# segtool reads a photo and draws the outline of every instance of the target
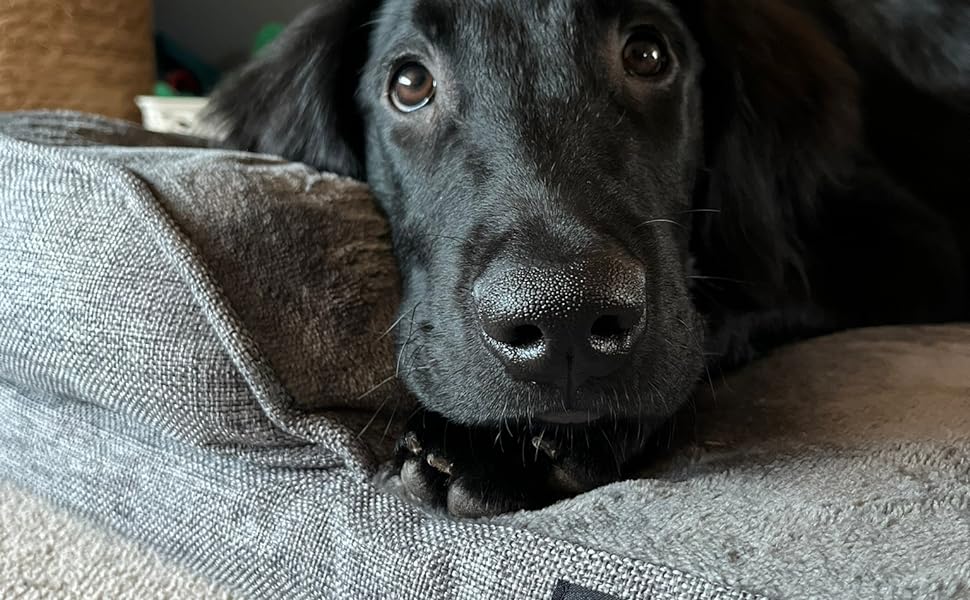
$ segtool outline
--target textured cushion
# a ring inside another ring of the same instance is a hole
[[[0,138],[0,371],[0,477],[55,500],[252,596],[304,598],[564,598],[573,585],[622,598],[683,599],[816,598],[967,598],[970,587],[970,326],[878,329],[850,332],[787,348],[716,385],[716,395],[698,396],[680,429],[691,434],[637,480],[610,485],[545,509],[478,521],[459,521],[411,505],[394,495],[395,478],[375,478],[375,458],[387,449],[391,436],[361,437],[361,426],[381,408],[400,405],[399,393],[381,385],[394,365],[382,334],[392,317],[394,278],[382,223],[361,186],[267,157],[195,148],[101,147],[91,141],[142,144],[189,142],[149,136],[116,123],[57,114],[2,118],[0,129],[47,146]]]
[[[169,598],[205,598],[211,600],[230,600],[235,596],[217,584],[162,559],[149,549],[125,539],[6,483],[0,482],[0,598],[158,598],[162,593]]]
[[[355,443],[339,424],[321,414],[324,409],[370,408],[401,399],[394,384],[386,381],[394,373],[389,343],[375,343],[393,320],[397,299],[397,283],[384,223],[362,185],[266,157],[211,151],[203,148],[99,147],[90,141],[112,137],[112,130],[130,131],[114,139],[124,142],[184,143],[184,138],[155,138],[119,123],[76,116],[5,116],[6,128],[20,136],[73,147],[38,146],[7,138],[0,141],[0,177],[4,182],[0,219],[0,287],[7,292],[0,299],[0,377],[33,390],[65,396],[123,412],[190,442],[215,445],[290,446],[321,442],[320,460],[331,461]],[[335,436],[345,436],[346,444],[330,445]]]
[[[652,480],[621,483],[556,506],[558,520],[521,514],[499,520],[540,529],[549,535],[663,563],[778,598],[905,598],[970,599],[970,324],[941,327],[881,328],[848,332],[786,348],[718,384],[716,397],[701,397],[686,415],[693,442],[643,474]]]

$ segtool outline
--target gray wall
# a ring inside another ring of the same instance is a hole
[[[168,35],[184,48],[215,67],[224,68],[237,64],[248,56],[254,36],[263,24],[270,21],[287,22],[305,8],[321,0],[155,0],[155,17],[156,29]]]

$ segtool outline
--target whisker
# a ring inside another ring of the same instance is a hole
[[[685,225],[672,219],[662,218],[657,218],[646,221],[636,226],[635,229],[638,229],[649,225],[656,224],[671,224],[686,230],[689,228]]]
[[[509,436],[514,438],[515,436],[509,424],[507,419],[503,420],[503,424]]]
[[[605,430],[601,429],[600,430],[613,456],[616,466],[618,474],[622,473],[622,467],[620,459],[612,443],[608,434]]]
[[[395,376],[400,374],[401,365],[404,355],[405,350],[413,338],[414,332],[414,324],[413,311],[416,310],[417,306],[413,310],[408,335],[399,352],[396,367]]]
[[[390,398],[389,397],[384,399],[364,426],[358,434],[357,433],[356,439],[360,439],[375,421],[382,410]]]
[[[355,401],[360,401],[389,383],[397,379],[400,375],[400,355],[399,358],[398,369],[394,374],[386,378],[359,396]],[[384,399],[361,431],[357,435],[358,440],[367,431],[374,422],[385,407],[392,395]],[[384,432],[384,436],[386,436],[397,410],[396,405],[386,425]],[[425,366],[413,367],[408,370],[408,373],[421,370],[429,370],[432,368],[429,364]],[[415,355],[421,348],[420,346],[413,349],[408,358],[409,364],[413,361]]]
[[[395,373],[380,382],[357,397],[355,401],[359,401],[365,398],[373,393],[385,385],[393,381],[397,378],[397,374]]]
[[[712,394],[712,398],[715,403],[717,402],[717,393],[710,371],[707,360],[703,361],[705,371]],[[683,319],[679,318],[677,320],[684,326],[699,351],[703,354],[703,348],[700,342],[695,336],[693,331]]]
[[[393,408],[392,413],[388,419],[382,434],[381,440],[386,439],[390,430],[391,426],[394,422],[394,420],[399,406],[396,402]]]
[[[676,431],[677,419],[675,418],[670,420],[670,426],[668,432],[667,446],[666,449],[669,450],[673,447]]]
[[[379,340],[383,339],[391,333],[405,318],[408,314],[410,312],[411,316],[412,323],[413,323],[414,315],[416,310],[421,303],[422,302],[417,302],[411,310],[411,311],[403,311],[400,317],[397,318],[391,325],[378,339]]]

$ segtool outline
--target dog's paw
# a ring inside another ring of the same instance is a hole
[[[617,479],[621,476],[623,460],[628,452],[619,452],[605,432],[595,428],[585,430],[537,427],[516,431],[512,428],[472,428],[453,424],[432,413],[424,413],[411,420],[407,433],[398,441],[396,463],[405,493],[424,504],[445,508],[451,515],[461,517],[479,517],[496,515],[523,509],[535,509]]]

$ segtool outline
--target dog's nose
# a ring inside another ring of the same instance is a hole
[[[643,266],[633,259],[612,257],[573,263],[559,267],[501,267],[489,269],[473,286],[484,341],[515,379],[575,387],[590,378],[607,376],[621,366],[643,333],[645,325],[645,276]]]

